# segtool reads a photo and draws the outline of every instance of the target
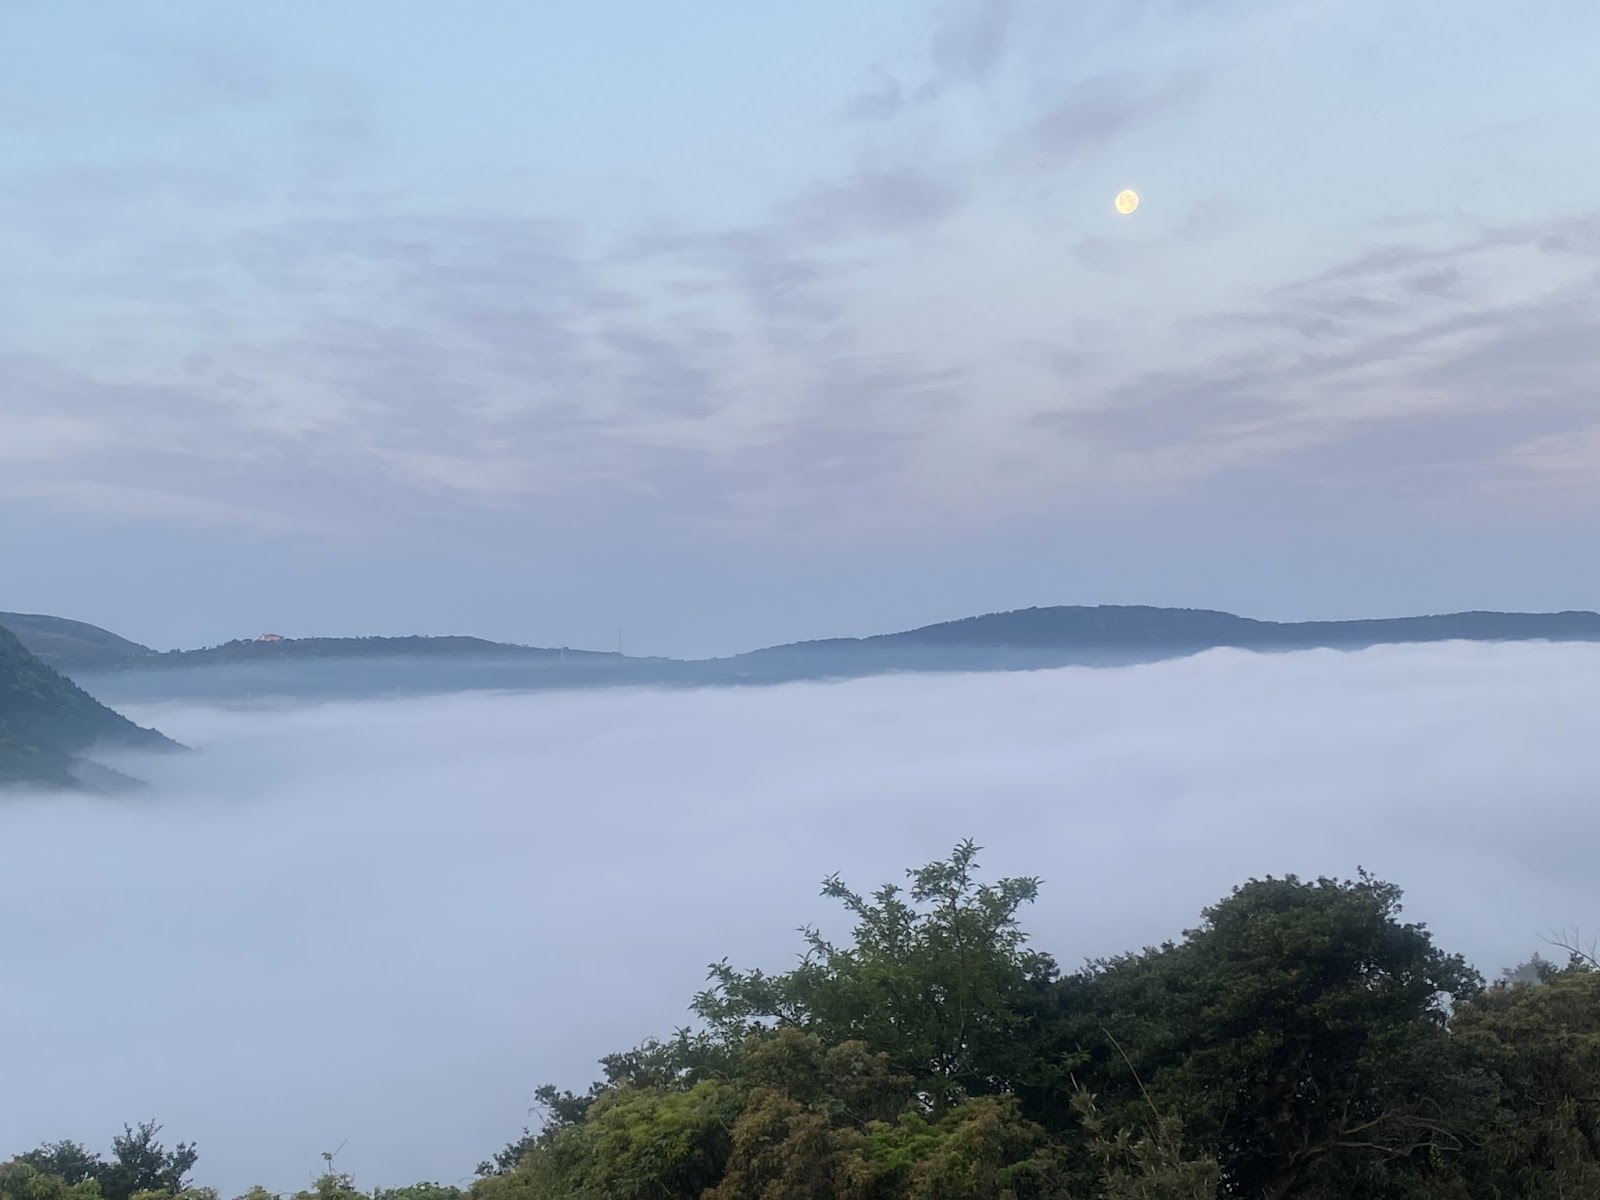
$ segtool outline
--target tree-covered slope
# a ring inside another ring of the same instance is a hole
[[[102,669],[153,655],[156,651],[91,624],[50,615],[0,612],[0,625],[10,629],[30,652],[52,668],[65,671]]]
[[[10,783],[31,783],[69,786],[75,783],[70,771],[70,756],[49,751],[29,740],[0,718],[0,786]]]
[[[226,663],[294,660],[359,658],[431,659],[500,657],[536,660],[569,659],[612,659],[621,657],[615,653],[529,646],[497,642],[470,636],[410,636],[323,637],[235,640],[202,649],[166,651],[144,660],[126,660],[120,665],[146,667],[157,666],[199,666]]]
[[[0,625],[0,782],[71,783],[75,756],[99,746],[174,750],[178,745],[155,730],[140,727],[101,703],[32,654],[11,630]]]
[[[1126,650],[1130,649],[1187,650],[1227,647],[1258,649],[1371,646],[1380,644],[1470,640],[1600,640],[1600,614],[1584,611],[1553,613],[1470,612],[1381,619],[1291,622],[1264,621],[1213,610],[1107,605],[1034,608],[976,616],[889,634],[797,643],[755,653],[813,648],[936,647],[994,647]]]

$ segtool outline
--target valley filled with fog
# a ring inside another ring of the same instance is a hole
[[[487,692],[373,702],[215,707],[186,703],[123,706],[198,752],[116,763],[154,785],[134,797],[5,796],[0,804],[0,903],[12,918],[0,1004],[0,1125],[11,1149],[67,1136],[99,1144],[124,1123],[156,1117],[169,1141],[197,1141],[204,1180],[233,1195],[253,1183],[293,1190],[321,1173],[324,1150],[365,1186],[460,1180],[522,1129],[536,1084],[588,1085],[599,1055],[674,1030],[713,960],[782,969],[794,961],[803,922],[846,933],[837,908],[817,895],[827,873],[867,890],[974,837],[985,875],[1040,874],[1045,884],[1024,925],[1065,966],[1176,936],[1234,884],[1264,873],[1351,876],[1362,866],[1407,889],[1407,914],[1491,976],[1545,947],[1540,936],[1599,923],[1591,885],[1600,838],[1599,645],[1461,643],[1264,655],[1226,650],[1128,668],[907,676],[749,688]]]

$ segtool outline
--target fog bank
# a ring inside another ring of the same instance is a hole
[[[1026,926],[1065,965],[1178,935],[1205,905],[1254,873],[1351,874],[1361,865],[1406,887],[1408,913],[1491,974],[1540,948],[1540,934],[1600,920],[1593,861],[1600,841],[1600,761],[1592,730],[1600,699],[1600,645],[1450,644],[1262,656],[1228,650],[1134,668],[886,678],[753,689],[496,694],[254,710],[153,706],[125,710],[203,753],[127,764],[156,786],[135,799],[4,798],[0,808],[4,981],[0,988],[0,1155],[66,1136],[104,1149],[125,1120],[161,1119],[166,1140],[199,1143],[198,1179],[233,1195],[253,1183],[290,1190],[316,1175],[325,1149],[364,1186],[461,1180],[521,1129],[536,1084],[587,1085],[600,1055],[673,1030],[712,959],[781,968],[793,960],[805,921],[844,932],[818,884],[832,870],[865,889],[945,852],[964,835],[982,843],[985,873],[1039,873],[1047,882]]]

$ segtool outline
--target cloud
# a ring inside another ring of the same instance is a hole
[[[761,319],[786,328],[791,322],[818,326],[839,318],[844,310],[830,291],[849,270],[849,262],[823,262],[821,255],[829,247],[776,219],[768,224],[695,232],[657,230],[633,237],[605,261],[623,271],[640,262],[678,261],[703,274],[699,278],[679,280],[678,289],[682,294],[699,297],[714,296],[720,288],[730,284]]]
[[[1502,472],[1485,483],[1486,489],[1496,492],[1527,492],[1537,486],[1541,492],[1554,489],[1557,502],[1587,501],[1590,505],[1600,501],[1600,424],[1589,424],[1582,427],[1538,436],[1511,447],[1501,458]]]
[[[900,536],[887,514],[962,508],[977,523],[1079,502],[1092,487],[1202,490],[1232,470],[1276,470],[1304,454],[1330,465],[1375,428],[1435,420],[1440,444],[1464,449],[1494,428],[1510,448],[1574,430],[1566,408],[1587,377],[1598,217],[1480,230],[1451,243],[1435,229],[1386,227],[1382,244],[1278,287],[1264,279],[1230,312],[1181,284],[1214,268],[1248,279],[1247,208],[1225,195],[1198,196],[1168,233],[1091,234],[1060,201],[1139,133],[1189,114],[1265,24],[1294,25],[1313,5],[1131,3],[1108,9],[967,0],[931,8],[913,58],[874,72],[873,106],[904,121],[846,130],[840,144],[763,199],[695,221],[642,208],[621,214],[544,211],[475,177],[430,210],[399,182],[426,160],[395,158],[369,98],[293,64],[190,42],[143,49],[151,64],[173,59],[175,86],[237,113],[215,124],[219,156],[17,170],[0,180],[0,198],[29,293],[0,340],[0,381],[33,369],[50,378],[16,402],[19,432],[0,495],[33,502],[95,504],[368,536],[393,513],[640,502],[658,520],[808,530],[817,543]],[[1138,317],[1108,330],[1095,292],[1148,271]],[[267,137],[240,140],[238,122],[269,114]],[[1516,406],[1526,420],[1495,426],[1482,412]],[[119,225],[104,218],[106,195],[129,199]],[[1502,452],[1497,470],[1513,475],[1534,459]],[[177,447],[204,444],[207,457],[185,466]]]
[[[40,256],[40,323],[81,326],[80,296],[92,293],[107,317],[99,326],[139,331],[89,355],[76,337],[51,369],[52,424],[31,426],[30,474],[8,480],[12,498],[131,505],[144,513],[242,520],[252,528],[356,527],[376,514],[442,502],[477,508],[634,495],[693,524],[739,506],[794,527],[798,511],[842,515],[870,495],[881,513],[919,490],[914,447],[954,412],[952,397],[974,358],[971,346],[926,348],[882,336],[883,285],[990,193],[1033,165],[1033,153],[974,157],[946,138],[939,113],[923,135],[899,130],[889,145],[865,131],[804,182],[748,213],[693,228],[669,228],[649,211],[633,214],[643,237],[602,236],[581,212],[510,218],[468,203],[423,215],[395,186],[375,96],[306,62],[281,60],[220,39],[150,34],[121,47],[163,88],[157,99],[222,116],[218,131],[265,119],[265,135],[232,140],[205,164],[173,159],[16,172],[7,179],[14,230],[45,230],[83,269],[71,277]],[[932,13],[922,45],[932,78],[907,86],[893,72],[880,76],[884,109],[989,82],[1006,91],[1028,5],[1007,0],[953,0]],[[1124,100],[1070,103],[1044,122],[1059,141],[1101,142],[1136,123],[1144,92],[1123,89]],[[109,229],[101,216],[106,193],[139,198],[137,228]],[[201,443],[212,466],[182,468],[173,448]],[[1030,137],[996,114],[991,127],[1020,146]],[[10,333],[18,354],[36,349],[20,327]],[[59,452],[40,464],[46,434]]]
[[[1574,478],[1573,472],[1543,472],[1535,463],[1575,462],[1568,438],[1587,424],[1600,388],[1600,276],[1581,253],[1588,216],[1549,225],[1490,228],[1450,245],[1387,244],[1304,278],[1273,288],[1260,308],[1203,314],[1184,322],[1207,352],[1186,365],[1119,374],[1096,360],[1063,375],[1099,384],[1099,403],[1038,414],[1035,424],[1101,450],[1106,471],[1138,478],[1141,488],[1193,487],[1231,471],[1276,471],[1282,480],[1339,479],[1342,490],[1373,504],[1416,493],[1416,470],[1445,471],[1426,481],[1436,506],[1458,504],[1482,493],[1482,480],[1533,470],[1538,478]],[[1108,271],[1123,266],[1128,250],[1108,239],[1088,239],[1075,248],[1081,262]],[[1552,503],[1570,503],[1573,491],[1564,485],[1547,493]]]
[[[955,84],[980,82],[991,74],[1003,59],[1017,14],[1017,0],[946,0],[939,10],[931,48],[937,86],[941,88]]]
[[[1198,75],[1197,63],[1174,69],[1151,49],[1176,41],[1202,46],[1208,36],[1227,32],[1239,39],[1269,7],[1260,0],[1221,0],[1197,5],[1189,0],[1127,0],[1112,6],[1063,6],[1032,0],[944,0],[928,9],[923,47],[910,63],[875,69],[871,83],[845,104],[846,119],[863,122],[881,122],[920,113],[968,90],[1002,93],[1022,88],[1045,102],[1065,82],[1070,89],[1086,83],[1098,72],[1090,67],[1115,45],[1118,59],[1140,65],[1107,82],[1142,91],[1163,91],[1173,79]],[[1063,122],[1092,117],[1092,113],[1060,113]],[[1315,9],[1319,0],[1296,8]],[[1279,12],[1278,21],[1293,20]]]
[[[1455,298],[1462,294],[1465,279],[1461,271],[1453,266],[1433,269],[1423,269],[1409,275],[1400,280],[1401,286],[1410,293],[1444,299]]]
[[[1058,162],[1122,137],[1157,117],[1175,111],[1199,94],[1203,77],[1192,71],[1182,71],[1154,82],[1124,77],[1099,78],[1079,85],[1033,120],[1030,130],[1031,147]]]
[[[783,218],[795,237],[819,237],[830,241],[858,234],[901,233],[937,222],[952,213],[964,191],[956,178],[908,167],[866,169],[844,180],[812,188],[787,204]]]
[[[1600,256],[1600,213],[1590,212],[1544,220],[1478,227],[1468,236],[1445,244],[1416,242],[1388,242],[1368,249],[1322,271],[1278,285],[1271,294],[1278,296],[1302,295],[1331,285],[1379,282],[1415,268],[1449,267],[1500,249],[1534,249],[1546,255]],[[1390,219],[1385,227],[1394,227],[1395,219]]]
[[[933,474],[950,502],[974,486],[923,455],[985,391],[967,344],[900,351],[873,341],[854,323],[854,295],[876,253],[861,242],[942,223],[958,194],[914,175],[879,174],[801,196],[769,225],[719,232],[653,235],[609,259],[586,252],[573,230],[556,222],[461,221],[323,222],[240,239],[237,259],[252,288],[306,297],[292,327],[264,346],[246,339],[170,368],[165,383],[113,384],[58,367],[15,376],[29,393],[6,495],[133,507],[149,513],[247,519],[256,528],[358,522],[431,500],[499,508],[591,493],[645,499],[687,527],[863,532],[862,511],[881,532],[930,500]],[[1158,370],[1132,368],[1112,347],[1065,340],[1032,353],[1077,396],[1071,406],[1037,407],[1032,426],[1081,465],[1030,485],[1026,469],[1011,471],[1023,505],[1042,488],[1138,488],[1152,496],[1208,486],[1226,472],[1300,469],[1376,498],[1410,488],[1404,473],[1423,466],[1448,468],[1450,499],[1475,495],[1471,472],[1526,475],[1522,491],[1571,498],[1570,481],[1533,465],[1550,451],[1512,449],[1582,427],[1593,407],[1595,290],[1574,250],[1544,250],[1556,229],[1474,239],[1454,250],[1387,247],[1280,290],[1264,306],[1192,320],[1190,346]],[[1535,257],[1558,267],[1550,288],[1498,299],[1497,279]],[[1080,260],[1116,270],[1126,248],[1093,238],[1076,247]],[[173,458],[197,428],[207,430],[209,469]],[[992,475],[999,450],[971,444],[963,472]],[[72,489],[70,463],[94,472],[94,488]]]
[[[203,753],[135,765],[156,787],[136,800],[17,799],[0,802],[0,842],[29,848],[0,874],[8,984],[0,993],[0,1049],[10,1085],[0,1099],[6,1153],[64,1136],[102,1145],[123,1122],[154,1116],[201,1148],[199,1179],[234,1195],[255,1181],[283,1191],[303,1184],[328,1149],[366,1186],[459,1179],[521,1129],[536,1084],[586,1085],[599,1055],[676,1027],[711,960],[781,968],[793,961],[803,921],[839,931],[840,913],[816,894],[829,871],[870,887],[975,836],[989,872],[1042,874],[1045,892],[1026,925],[1066,965],[1174,936],[1232,884],[1264,872],[1349,875],[1363,865],[1408,889],[1408,913],[1489,972],[1524,959],[1547,931],[1593,922],[1592,848],[1600,836],[1599,771],[1586,718],[1600,699],[1600,648],[1586,645],[1438,645],[1261,656],[1226,651],[1141,668],[868,680],[770,689],[453,696],[412,702],[250,710],[131,708]]]
[[[857,122],[872,122],[885,121],[899,114],[910,101],[901,84],[893,77],[879,76],[870,87],[848,100],[843,107],[842,114],[846,120]]]
[[[1205,242],[1236,231],[1246,224],[1249,213],[1249,204],[1213,195],[1192,205],[1177,228],[1175,240],[1190,244]]]
[[[123,52],[143,69],[160,95],[174,111],[202,111],[220,104],[248,107],[266,105],[284,95],[283,69],[258,48],[237,39],[198,40],[151,32],[146,28],[137,34],[127,34],[118,39]]]
[[[1015,409],[995,406],[994,346],[963,337],[938,345],[861,321],[879,272],[908,266],[975,202],[966,184],[932,169],[878,166],[790,195],[761,224],[697,231],[657,231],[607,252],[572,221],[456,217],[304,220],[236,235],[229,260],[170,298],[179,309],[199,304],[218,325],[203,351],[171,356],[153,377],[129,383],[108,365],[0,358],[23,429],[3,496],[271,530],[362,527],[441,502],[476,509],[636,502],[688,529],[757,528],[824,539],[898,536],[915,513],[962,506],[974,522],[1071,494],[1138,489],[1151,498],[1213,487],[1229,472],[1328,478],[1371,503],[1409,491],[1408,469],[1445,470],[1447,502],[1488,495],[1468,475],[1520,476],[1517,494],[1569,503],[1577,473],[1532,468],[1552,452],[1514,449],[1583,427],[1597,366],[1587,219],[1482,231],[1453,244],[1391,243],[1265,293],[1259,306],[1177,320],[1175,341],[1153,370],[1089,334],[1062,336],[1007,365],[1021,383]],[[1127,267],[1128,245],[1089,237],[1074,247],[1079,263],[1114,273]],[[1217,221],[1202,201],[1164,241],[1137,248],[1148,260]],[[991,445],[958,433],[980,404]],[[202,437],[206,463],[187,462],[176,449]]]
[[[1004,59],[1017,17],[1018,0],[946,0],[930,9],[924,53],[916,56],[928,64],[921,84],[907,85],[896,73],[879,67],[871,84],[845,103],[842,114],[848,121],[872,123],[891,120],[914,108],[923,108],[962,87],[982,84],[993,75]]]

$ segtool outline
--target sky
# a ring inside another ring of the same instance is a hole
[[[756,689],[489,694],[253,711],[129,706],[200,752],[127,764],[155,785],[136,800],[0,796],[0,845],[29,847],[0,873],[7,973],[0,991],[0,1056],[14,1085],[0,1090],[0,1155],[66,1137],[103,1150],[125,1121],[161,1120],[166,1143],[198,1143],[196,1181],[235,1196],[256,1182],[283,1193],[308,1184],[326,1151],[365,1188],[461,1179],[520,1133],[540,1083],[582,1089],[598,1076],[598,1058],[683,1026],[712,961],[782,971],[798,960],[804,923],[848,939],[844,911],[818,893],[831,872],[863,892],[976,839],[983,881],[1026,874],[1044,879],[1022,926],[1063,968],[1178,937],[1234,885],[1269,874],[1352,878],[1362,866],[1405,889],[1405,914],[1490,977],[1596,924],[1593,854],[1600,832],[1592,715],[1600,701],[1600,646],[1456,644],[1264,655],[1225,650],[1141,667],[865,680]]]
[[[1145,603],[1215,607],[1273,619],[1598,607],[1600,515],[1600,162],[1588,151],[1600,109],[1590,78],[1600,10],[1579,0],[1416,0],[939,0],[793,4],[368,0],[100,5],[88,0],[0,0],[0,608],[77,617],[162,649],[242,636],[449,633],[674,655],[718,654],[806,637],[863,634],[1036,603]],[[1126,186],[1144,197],[1131,218],[1111,207]]]

